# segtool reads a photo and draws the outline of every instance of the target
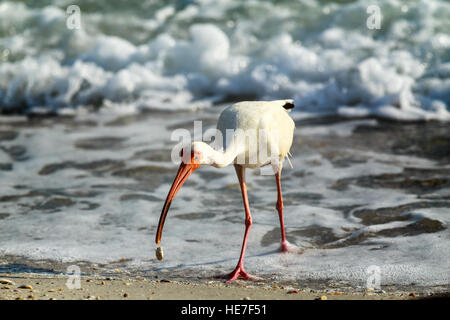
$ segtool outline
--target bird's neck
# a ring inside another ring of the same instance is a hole
[[[226,149],[227,150],[221,151],[217,151],[213,149],[213,162],[211,165],[218,168],[222,168],[227,166],[234,162],[239,152],[238,152],[237,148],[231,146]]]
[[[229,145],[224,151],[218,151],[214,149],[209,145],[205,144],[204,150],[205,156],[208,160],[208,164],[217,168],[222,168],[227,166],[233,163],[237,156],[241,151],[238,147],[234,144]]]

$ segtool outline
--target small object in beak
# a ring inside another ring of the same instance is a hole
[[[162,247],[157,247],[155,251],[156,257],[159,260],[163,260],[163,251]]]

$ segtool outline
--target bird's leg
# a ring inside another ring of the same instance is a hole
[[[246,279],[252,279],[253,277],[249,275],[245,272],[243,264],[249,231],[250,227],[252,223],[252,218],[251,218],[246,186],[245,177],[245,168],[239,165],[235,165],[235,169],[238,177],[244,204],[246,218],[245,219],[245,231],[243,243],[239,260],[237,265],[235,269],[231,273],[227,275],[227,282],[233,281],[240,277]]]
[[[277,186],[277,199],[276,208],[278,212],[280,222],[281,236],[281,245],[279,250],[282,252],[289,252],[286,239],[285,232],[283,214],[283,202],[281,188],[280,175],[281,177],[281,170],[278,170],[278,171],[275,175]]]

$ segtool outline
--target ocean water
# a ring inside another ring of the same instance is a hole
[[[300,284],[332,281],[335,287],[364,287],[375,269],[382,285],[448,289],[450,272],[450,128],[450,4],[446,1],[377,1],[382,14],[381,28],[372,30],[367,27],[369,1],[87,1],[76,1],[81,11],[81,29],[67,28],[69,0],[0,2],[0,265],[0,271],[66,271],[66,265],[80,265],[84,273],[94,264],[100,271],[117,269],[135,274],[208,279],[231,271],[237,262],[244,232],[244,210],[234,168],[201,167],[188,180],[171,206],[163,233],[164,261],[156,261],[154,239],[161,209],[178,167],[169,158],[177,141],[170,139],[174,129],[185,128],[192,132],[195,120],[202,120],[203,130],[214,127],[221,110],[234,101],[262,99],[295,99],[296,109],[290,113],[297,125],[291,151],[293,168],[285,163],[282,181],[284,194],[286,234],[290,244],[303,250],[303,254],[280,254],[275,180],[255,170],[248,171],[248,187],[253,219],[245,261],[246,271],[269,281],[293,281]]]
[[[239,1],[235,0],[171,1],[77,1],[80,11],[80,29],[70,29],[73,18],[72,11],[66,12],[73,0],[41,0],[31,2],[21,1],[1,1],[0,8],[0,107],[4,112],[34,111],[39,112],[60,112],[65,108],[101,106],[105,104],[125,105],[132,109],[195,109],[208,107],[222,101],[255,100],[295,99],[298,110],[313,113],[337,114],[346,117],[364,117],[369,115],[398,120],[449,120],[450,82],[450,4],[443,0],[410,1],[390,0],[376,1],[382,17],[378,29],[372,29],[370,1],[326,1],[312,0],[290,1]]]

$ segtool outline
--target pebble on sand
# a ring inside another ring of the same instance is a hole
[[[0,284],[10,285],[14,285],[14,282],[6,279],[0,279]]]
[[[24,289],[32,290],[34,288],[30,285],[22,285],[17,288]]]

